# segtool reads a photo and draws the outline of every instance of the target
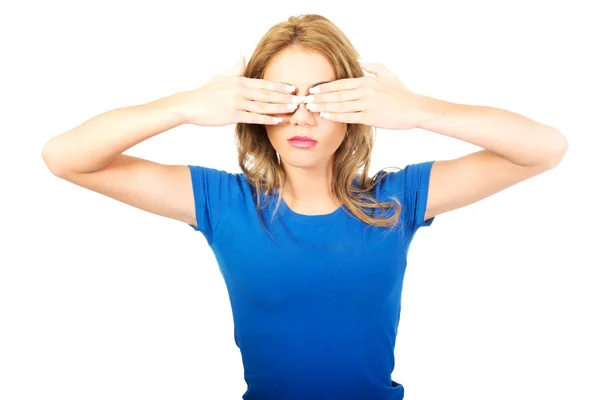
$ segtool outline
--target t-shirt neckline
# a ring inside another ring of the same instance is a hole
[[[331,213],[318,215],[311,215],[301,214],[294,211],[290,208],[282,197],[280,203],[278,212],[279,212],[287,219],[296,221],[304,223],[322,223],[331,221],[338,218],[343,212],[344,214],[345,205],[343,204]],[[275,188],[274,200],[276,203],[279,192],[277,188]]]

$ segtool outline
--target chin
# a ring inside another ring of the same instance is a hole
[[[326,163],[324,159],[315,154],[312,157],[305,154],[295,155],[286,157],[281,159],[281,161],[284,165],[296,168],[302,168],[309,169],[317,167]]]
[[[282,165],[297,168],[312,168],[318,165],[318,163],[316,163],[312,160],[295,160],[285,159],[287,160],[282,160]]]

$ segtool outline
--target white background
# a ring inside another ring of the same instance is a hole
[[[573,1],[569,7],[544,1],[369,1],[358,7],[343,1],[260,2],[120,1],[23,2],[3,8],[1,29],[2,57],[0,80],[2,145],[0,151],[2,185],[0,275],[0,396],[3,400],[32,399],[170,399],[240,399],[246,388],[239,351],[234,342],[230,303],[216,261],[202,234],[182,223],[142,211],[54,177],[41,159],[41,149],[49,139],[108,109],[146,102],[199,85],[233,65],[240,52],[249,59],[260,37],[275,23],[303,12],[327,16],[346,33],[365,61],[382,63],[395,72],[412,91],[448,101],[505,108],[561,130],[571,145],[559,167],[479,202],[437,217],[432,226],[419,230],[409,252],[393,379],[405,385],[407,400],[519,400],[600,399],[599,331],[598,181],[597,150],[599,129],[598,26],[589,1]],[[181,126],[131,148],[125,153],[170,164],[197,164],[239,173],[231,126],[216,128]],[[474,145],[423,130],[378,131],[370,174],[386,166],[455,158],[480,149]]]

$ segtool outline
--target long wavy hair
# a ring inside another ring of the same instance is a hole
[[[391,197],[391,202],[378,202],[373,193],[376,184],[390,172],[381,170],[371,178],[367,176],[370,163],[374,140],[375,130],[372,126],[357,124],[347,124],[346,136],[334,154],[332,188],[332,192],[353,216],[372,226],[394,228],[400,219],[402,205],[396,197]],[[318,52],[326,58],[334,67],[336,79],[364,77],[364,73],[357,60],[359,55],[345,34],[327,18],[317,14],[304,14],[297,16],[293,16],[271,27],[260,40],[247,64],[244,77],[262,79],[266,68],[271,59],[286,48],[294,46]],[[286,176],[275,149],[271,144],[263,124],[237,123],[235,130],[235,143],[238,154],[238,164],[253,188],[259,217],[263,226],[272,237],[262,220],[260,211],[262,198],[268,201],[269,197],[261,195],[274,195],[274,189],[284,187]],[[393,215],[378,218],[373,214],[376,209],[383,210],[393,209]],[[282,199],[280,192],[273,216],[274,217]]]

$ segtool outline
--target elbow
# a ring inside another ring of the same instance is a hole
[[[569,144],[565,136],[559,131],[555,130],[556,134],[556,138],[554,139],[546,158],[546,163],[549,168],[554,168],[558,166],[562,161],[568,150]]]
[[[62,173],[58,163],[59,157],[56,151],[52,145],[52,141],[48,141],[43,147],[41,153],[42,158],[46,166],[53,175],[58,176]]]

